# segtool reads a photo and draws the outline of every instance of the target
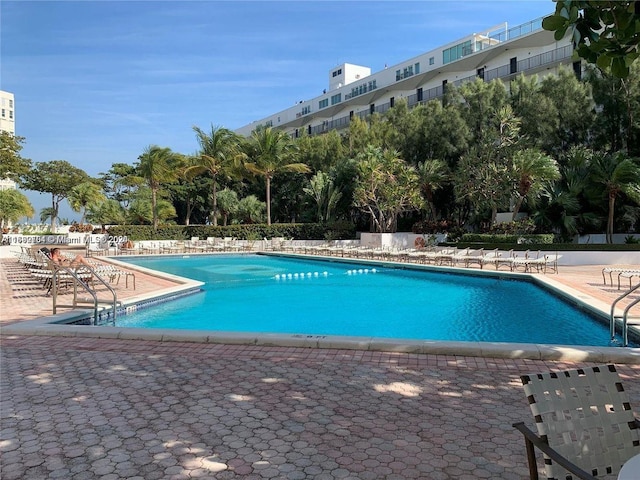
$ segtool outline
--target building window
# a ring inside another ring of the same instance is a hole
[[[402,79],[401,72],[400,70],[396,70],[396,81],[398,81]]]
[[[13,100],[10,99],[9,102],[9,108],[13,108]]]
[[[430,57],[429,60],[429,65],[434,65],[435,59],[434,57]]]
[[[415,63],[414,66],[414,70],[416,75],[420,73],[420,63]]]
[[[514,74],[517,73],[517,57],[514,57],[510,59],[510,74]]]
[[[449,48],[443,51],[443,64],[450,63],[474,52],[473,51],[471,40],[462,43],[455,46]]]
[[[323,99],[319,101],[319,109],[322,109],[328,107],[329,101],[329,99]]]
[[[341,94],[336,94],[331,97],[331,105],[333,105],[337,104],[341,102]]]
[[[1,113],[2,118],[5,118],[5,109],[3,107],[2,111],[2,115]]]
[[[9,112],[9,118],[12,119],[13,119],[13,112],[11,109]]]
[[[484,80],[485,76],[484,75],[485,70],[482,66],[482,68],[477,69],[477,77],[483,80]]]

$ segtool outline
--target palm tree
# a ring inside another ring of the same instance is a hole
[[[514,179],[517,183],[516,191],[517,197],[512,216],[512,220],[515,221],[518,213],[525,199],[531,198],[535,195],[539,194],[545,182],[556,180],[560,178],[560,172],[557,162],[552,158],[535,149],[526,149],[515,153],[512,159],[512,166]]]
[[[170,183],[174,181],[178,178],[180,170],[178,166],[180,159],[179,155],[171,151],[171,149],[153,145],[147,147],[139,159],[138,171],[151,190],[152,225],[154,230],[157,230],[158,224],[158,193],[163,183]]]
[[[615,203],[616,199],[624,194],[629,198],[637,203],[640,203],[640,168],[628,157],[622,151],[614,154],[603,154],[595,155],[591,167],[591,177],[592,181],[604,187],[604,192],[607,196],[608,200],[608,213],[606,233],[607,243],[613,243]]]
[[[192,178],[197,175],[208,174],[212,177],[212,222],[214,226],[217,225],[217,184],[219,177],[230,177],[239,158],[240,148],[240,137],[230,130],[225,128],[212,126],[210,134],[207,134],[199,128],[194,125],[193,129],[196,133],[197,140],[200,146],[199,156],[194,161],[194,165],[188,167],[185,171],[186,175]]]
[[[310,179],[308,187],[304,187],[303,190],[306,194],[313,198],[317,206],[317,214],[319,223],[327,221],[331,218],[331,213],[342,196],[342,194],[327,173],[319,171]]]
[[[436,221],[437,215],[434,200],[434,193],[445,185],[450,180],[450,172],[448,166],[445,161],[434,159],[429,159],[418,164],[418,172],[420,179],[421,188],[425,195],[431,216]]]
[[[265,221],[264,220],[265,203],[261,201],[254,195],[250,195],[238,201],[238,210],[237,214],[241,222],[245,224],[252,224]]]
[[[88,206],[102,202],[106,199],[100,187],[91,181],[81,183],[73,187],[68,197],[69,204],[73,211],[78,212],[82,211],[82,215],[80,223],[84,224]]]
[[[223,220],[223,226],[227,226],[230,217],[237,213],[239,200],[236,192],[230,189],[225,189],[218,192],[217,197],[219,207]]]
[[[284,172],[306,173],[310,172],[310,168],[304,163],[293,162],[295,151],[295,146],[288,134],[284,132],[267,127],[267,128],[255,130],[252,134],[249,149],[250,152],[248,156],[251,161],[245,163],[245,168],[250,172],[256,175],[264,177],[266,182],[266,194],[267,224],[271,226],[271,180],[277,173]]]
[[[117,200],[113,199],[109,199],[95,204],[89,205],[87,215],[87,221],[99,223],[104,231],[107,224],[114,224],[123,225],[126,221],[126,215],[127,213]]]

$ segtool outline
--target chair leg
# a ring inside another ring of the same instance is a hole
[[[530,480],[538,480],[538,472],[534,446],[532,442],[529,439],[525,438],[526,449],[529,469]]]

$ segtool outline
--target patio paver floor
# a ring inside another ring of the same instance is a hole
[[[484,478],[523,479],[528,475],[523,441],[511,424],[523,420],[533,426],[518,374],[588,365],[579,363],[376,352],[223,345],[91,338],[2,335],[0,366],[0,478],[5,479],[178,479],[201,478],[230,479],[471,479]],[[0,279],[3,322],[26,321],[35,314],[29,308],[50,309],[47,298],[15,294],[7,277],[9,265],[1,260]],[[640,365],[617,366],[637,411],[640,404]],[[599,286],[595,266],[591,273],[565,272],[569,282],[586,290],[598,288],[604,300],[617,294]],[[137,289],[158,288],[154,280],[140,276]],[[586,278],[593,279],[593,286],[585,285]]]

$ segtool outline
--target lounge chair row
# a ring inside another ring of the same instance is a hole
[[[189,240],[183,241],[170,241],[138,242],[127,247],[120,245],[114,253],[123,255],[130,254],[172,254],[195,253],[236,252],[263,250],[264,251],[284,251],[293,249],[293,238],[279,237],[275,237],[270,239],[254,240],[238,239],[234,237],[207,237],[205,240],[198,237],[193,237]]]
[[[528,251],[522,252],[515,252],[511,250],[504,252],[497,249],[487,252],[481,249],[462,248],[464,249],[450,248],[398,249],[363,247],[345,247],[325,244],[323,245],[294,247],[294,251],[299,253],[390,261],[407,262],[445,266],[458,266],[467,267],[476,266],[482,269],[486,265],[492,266],[497,270],[504,268],[511,271],[538,272],[558,272],[558,261],[562,255]]]
[[[629,268],[625,267],[605,267],[602,271],[604,285],[607,285],[606,276],[608,274],[611,286],[613,286],[613,273],[617,274],[617,287],[619,291],[621,287],[621,280],[625,278],[629,280],[629,288],[632,288],[633,280],[636,277],[640,282],[640,269]]]
[[[54,266],[51,261],[42,252],[33,250],[28,247],[23,247],[17,255],[18,260],[25,268],[35,280],[42,284],[43,289],[47,289],[47,293],[51,290],[54,273]],[[76,268],[75,276],[88,283],[93,284],[93,276],[98,275],[109,280],[110,283],[118,284],[121,277],[125,276],[125,287],[128,288],[130,279],[134,291],[136,286],[134,273],[120,269],[113,265],[105,264],[88,259],[87,262],[91,268],[80,266]],[[71,275],[64,273],[59,273],[58,277],[68,286],[73,284],[74,279]],[[74,259],[74,256],[66,252],[61,253],[70,259]]]

